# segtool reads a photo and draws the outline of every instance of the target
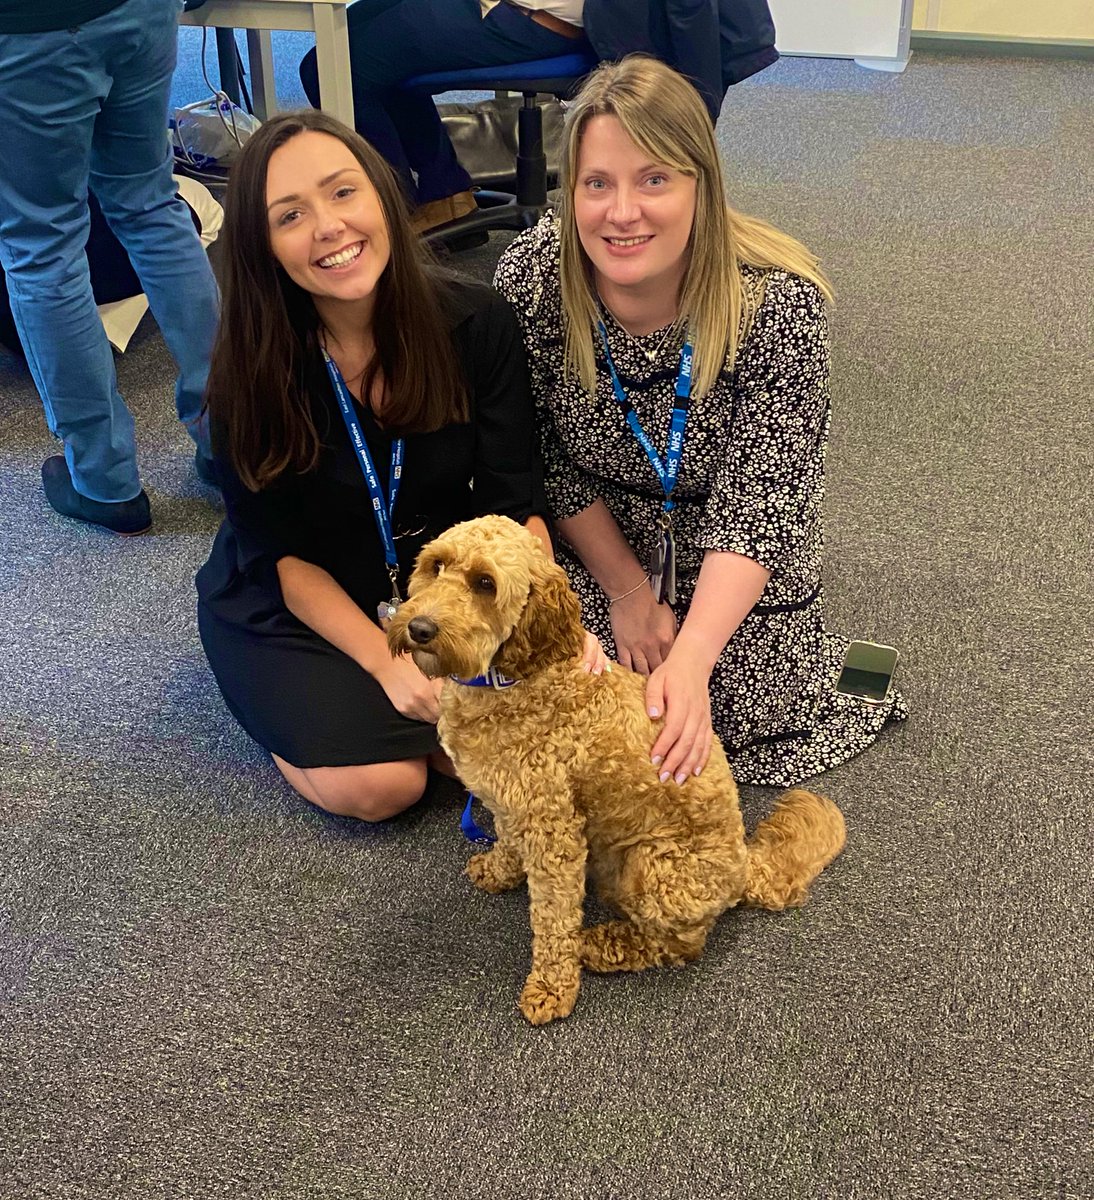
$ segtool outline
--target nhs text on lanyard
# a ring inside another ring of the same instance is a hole
[[[689,411],[692,376],[693,345],[687,339],[681,352],[675,388],[676,402],[672,411],[666,454],[663,462],[643,428],[620,381],[612,359],[603,322],[597,322],[615,397],[622,409],[628,426],[644,450],[662,485],[665,496],[659,520],[659,533],[650,563],[650,583],[658,602],[676,603],[675,547],[672,526],[672,514],[675,506],[671,496],[676,483],[682,454]]]
[[[398,584],[398,565],[392,524],[396,501],[400,486],[405,442],[401,437],[392,442],[388,495],[386,503],[378,476],[353,406],[353,400],[337,366],[324,349],[323,356],[350,439],[359,461],[370,495],[374,517],[384,550],[385,561],[392,589],[392,599],[377,606],[380,625],[385,629],[401,600]]]

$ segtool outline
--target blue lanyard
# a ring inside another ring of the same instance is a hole
[[[682,456],[689,410],[692,379],[693,348],[690,340],[686,340],[681,352],[675,388],[676,403],[672,411],[666,455],[663,462],[640,423],[632,405],[620,381],[609,349],[606,329],[603,321],[598,321],[598,327],[615,397],[622,409],[628,426],[644,450],[662,485],[665,496],[663,511],[668,514],[674,507],[671,495],[676,483]]]
[[[353,400],[338,368],[324,348],[323,356],[351,442],[356,453],[369,490],[375,520],[383,544],[385,559],[396,597],[398,596],[397,582],[398,564],[392,526],[393,516],[401,479],[405,443],[403,438],[396,438],[392,444],[388,497],[386,503],[376,470],[353,406]]]

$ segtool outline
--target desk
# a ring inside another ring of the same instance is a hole
[[[346,8],[352,0],[208,0],[201,7],[182,14],[180,21],[182,25],[246,29],[253,96],[257,117],[264,120],[277,109],[270,30],[310,31],[315,33],[321,107],[350,126],[354,125]]]

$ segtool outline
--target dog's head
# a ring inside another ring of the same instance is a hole
[[[584,640],[578,601],[561,569],[546,556],[537,538],[508,517],[487,516],[458,524],[422,548],[409,583],[409,598],[400,605],[387,633],[392,654],[409,652],[420,669],[431,677],[451,675],[467,678],[482,674],[491,666],[518,679],[526,679],[547,665],[580,655]]]

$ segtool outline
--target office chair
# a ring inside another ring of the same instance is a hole
[[[515,194],[483,189],[475,192],[479,210],[428,232],[425,237],[429,244],[455,250],[483,244],[483,234],[492,229],[522,230],[533,226],[547,209],[547,163],[544,151],[542,111],[537,96],[549,93],[566,100],[599,61],[590,50],[539,60],[502,66],[435,72],[409,78],[400,85],[405,90],[425,91],[432,95],[453,91],[517,91],[524,97],[518,113],[518,142],[515,163]]]

